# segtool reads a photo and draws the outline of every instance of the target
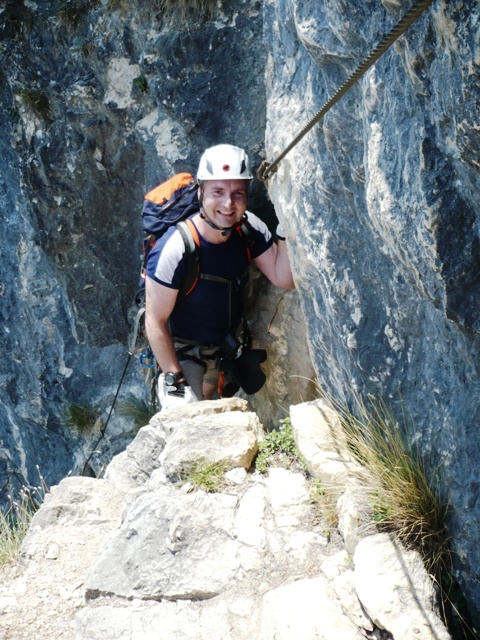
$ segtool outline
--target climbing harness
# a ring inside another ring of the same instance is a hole
[[[298,143],[324,116],[366,72],[389,48],[420,16],[429,6],[434,0],[421,0],[412,6],[397,24],[381,41],[339,88],[334,94],[322,107],[313,118],[309,121],[289,145],[270,163],[266,160],[261,163],[257,173],[257,178],[262,181],[266,182],[269,176],[277,171],[279,163]]]
[[[153,369],[155,365],[155,360],[153,352],[149,344],[147,344],[145,348],[145,352],[140,354],[139,359],[140,365],[144,367],[149,369]]]

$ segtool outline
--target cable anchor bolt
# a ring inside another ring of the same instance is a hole
[[[257,178],[263,182],[267,182],[269,175],[275,173],[278,169],[278,165],[273,163],[273,165],[266,160],[263,160],[257,172]]]

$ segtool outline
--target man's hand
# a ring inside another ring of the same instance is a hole
[[[169,395],[172,395],[181,398],[185,397],[185,390],[188,388],[186,379],[182,371],[180,371],[176,373],[166,373],[164,376],[164,380],[166,391]]]
[[[159,376],[158,385],[158,397],[161,405],[162,411],[169,408],[181,406],[195,402],[199,401],[198,400],[192,389],[187,384],[186,380],[184,379],[179,382],[175,382],[172,384],[167,384],[165,378],[173,374],[162,374]]]

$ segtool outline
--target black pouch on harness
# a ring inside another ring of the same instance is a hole
[[[260,365],[267,360],[267,352],[263,349],[242,349],[241,343],[229,334],[225,337],[220,346],[221,357],[218,366],[219,370],[224,373],[225,379],[223,397],[231,397],[240,387],[249,395],[257,393],[263,386],[266,380],[266,376]]]

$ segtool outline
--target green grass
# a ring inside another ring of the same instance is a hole
[[[195,462],[186,470],[182,472],[181,477],[184,482],[191,483],[196,489],[200,489],[209,493],[215,493],[221,491],[225,484],[224,474],[227,469],[225,464],[220,462],[210,463],[204,460],[200,460]]]
[[[82,18],[87,15],[89,11],[100,4],[100,0],[59,0],[59,6],[57,12],[57,16],[62,23],[67,26],[76,27]]]
[[[450,538],[446,526],[450,503],[440,491],[440,468],[427,468],[418,446],[409,442],[409,430],[406,424],[399,424],[386,404],[380,400],[370,400],[369,405],[358,399],[353,413],[340,407],[339,415],[351,450],[360,463],[368,470],[371,480],[370,494],[373,519],[379,529],[395,533],[406,547],[418,550],[424,559],[427,570],[435,575],[440,575],[446,567],[451,568]]]
[[[441,490],[442,482],[440,465],[427,464],[415,439],[412,427],[405,419],[399,424],[388,407],[381,399],[368,398],[368,403],[357,399],[353,413],[343,407],[337,407],[349,446],[353,454],[369,473],[369,490],[373,522],[379,530],[392,533],[409,549],[414,549],[420,553],[427,571],[439,590],[441,615],[448,629],[455,630],[455,636],[471,640],[478,640],[479,636],[471,625],[465,599],[454,577],[450,535],[446,525],[450,510],[448,498]]]
[[[332,532],[338,528],[338,512],[336,506],[338,496],[335,491],[326,487],[322,481],[318,478],[312,478],[309,485],[310,497],[313,504],[316,509],[319,516],[319,520],[325,528],[325,532],[328,540],[331,540]]]
[[[84,435],[88,435],[96,426],[101,418],[102,411],[101,408],[95,405],[81,405],[73,403],[66,408],[64,418],[64,424],[78,433]],[[130,397],[121,401],[116,404],[116,410],[119,416],[131,419],[136,430],[148,424],[157,411],[155,408],[150,407],[141,399]],[[102,421],[101,426],[104,426]]]
[[[259,443],[259,449],[255,463],[256,469],[262,473],[266,473],[268,466],[282,466],[288,468],[297,463],[305,473],[307,472],[306,465],[296,445],[290,419],[280,419],[279,428],[266,433],[265,440]]]
[[[138,77],[133,79],[132,83],[133,87],[142,93],[146,93],[148,90],[148,82],[144,75],[142,75]]]
[[[32,518],[34,514],[39,508],[43,501],[48,489],[39,471],[40,485],[31,489],[23,487],[18,501],[14,500],[9,496],[9,505],[6,509],[0,510],[0,566],[13,562],[18,558],[22,544],[29,527]]]
[[[131,397],[118,403],[118,414],[124,417],[131,418],[136,429],[139,429],[149,423],[151,419],[158,411],[150,406],[148,406],[142,399]]]
[[[51,113],[49,100],[45,92],[31,88],[23,88],[18,94],[24,104],[31,108],[34,111],[42,118],[46,120],[50,118]]]
[[[28,530],[29,525],[34,512],[22,500],[20,504],[10,499],[10,506],[6,509],[0,512],[0,566],[12,562],[18,557],[23,540]]]
[[[66,413],[64,421],[67,426],[74,429],[81,434],[88,434],[95,426],[101,415],[100,407],[84,405],[72,404],[66,409]]]

